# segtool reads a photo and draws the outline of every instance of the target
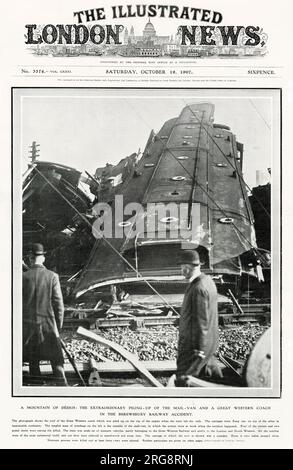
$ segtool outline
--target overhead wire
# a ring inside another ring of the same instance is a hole
[[[252,99],[249,99],[249,101],[255,110],[256,112],[263,121],[269,130],[271,130],[271,129],[270,125],[269,125],[264,117],[256,106]]]
[[[59,196],[63,198],[74,211],[79,215],[82,220],[92,227],[93,232],[94,232],[107,243],[116,254],[136,273],[138,277],[148,285],[155,294],[159,296],[162,301],[178,316],[178,313],[160,293],[148,282],[148,280],[143,277],[141,273],[137,270],[132,265],[109,241],[104,235],[101,231],[92,226],[86,217],[81,213],[79,211],[50,181],[50,180],[46,178],[44,174],[39,171],[36,166],[35,171],[59,194]]]
[[[222,207],[216,201],[206,189],[199,182],[187,169],[181,162],[182,161],[178,160],[170,148],[168,148],[168,152],[184,170],[191,178],[210,199],[222,213],[225,217],[229,217],[228,215]],[[248,243],[253,250],[258,252],[258,255],[261,260],[265,263],[266,263],[266,259],[265,258],[257,249],[245,235],[240,231],[233,221],[231,224],[239,235]],[[158,136],[157,135],[157,139],[161,141],[164,145],[163,151],[166,145],[166,143]],[[141,117],[139,113],[136,114],[143,120],[143,122],[147,125],[148,125],[145,120]],[[191,113],[195,115],[198,120],[200,119],[194,114],[196,113]],[[129,103],[132,108],[134,109],[130,103]],[[233,169],[235,169],[234,166]]]
[[[47,253],[51,255],[58,251],[60,249],[67,246],[67,240],[62,240],[58,245],[51,249],[47,249]],[[46,228],[46,223],[43,227],[38,221],[37,223],[41,228],[43,232]],[[26,191],[28,186],[32,181],[34,179],[34,175],[31,180],[23,190],[24,192]],[[36,164],[34,164],[31,169],[32,171],[35,170],[36,166]],[[24,182],[24,184],[26,180],[29,175],[26,175]],[[70,227],[68,226],[64,228],[70,230]]]
[[[141,274],[138,270],[131,265],[128,261],[106,238],[101,232],[94,228],[102,239],[113,249],[116,253],[137,275],[139,277],[147,283],[147,284],[173,311],[177,314],[177,313],[172,307],[153,287]],[[169,152],[176,160],[182,167],[184,170],[192,179],[204,192],[211,200],[222,213],[226,217],[228,216],[224,210],[197,180],[194,176],[190,174],[186,167],[179,161],[170,149],[168,149]],[[82,215],[75,207],[37,168],[35,168],[37,172],[42,176],[53,189],[57,191],[62,198],[73,208],[84,221],[92,227],[87,218]],[[240,236],[244,238],[246,242],[250,245],[253,250],[258,250],[255,246],[254,247],[248,238],[237,228],[233,222],[234,229],[238,232]],[[212,139],[221,152],[223,153],[221,149],[210,135],[205,126],[203,126],[207,133]],[[161,138],[157,136],[160,141],[164,144],[164,148],[166,143]],[[193,113],[192,109],[188,106],[194,116],[199,120],[195,113]],[[137,113],[142,120],[146,124],[145,120]],[[260,253],[260,259],[262,256]]]
[[[187,106],[191,113],[195,116],[199,123],[204,129],[209,137],[216,146],[220,151],[225,158],[233,169],[237,171],[237,173],[238,177],[242,179],[247,188],[251,190],[244,180],[242,176],[239,172],[236,166],[232,165],[230,161],[217,143],[213,137],[208,131],[206,127],[202,123],[193,111],[191,107],[187,103]],[[258,249],[258,248],[253,246],[247,238],[246,239],[250,244],[253,249],[257,252],[260,259],[266,264],[267,262],[266,258],[262,254]],[[270,214],[268,213],[260,201],[256,198],[266,213],[269,217],[270,219]],[[238,229],[234,223],[232,223],[232,224],[237,231],[241,236],[243,236],[242,232],[238,230]]]
[[[244,179],[244,178],[241,173],[239,173],[238,169],[234,167],[230,160],[229,159],[218,144],[213,137],[213,135],[209,133],[208,129],[204,126],[203,127],[209,137],[228,163],[231,167],[232,169],[237,171],[238,176],[249,191],[252,193],[252,188],[248,185]],[[261,201],[256,197],[258,196],[254,196],[256,200],[260,205],[268,217],[271,218],[270,214],[267,210],[263,205]],[[190,105],[189,106],[183,98],[183,101],[197,119],[199,119],[198,118],[195,113],[194,114]]]

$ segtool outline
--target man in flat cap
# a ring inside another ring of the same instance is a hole
[[[214,354],[218,347],[218,322],[217,291],[216,286],[211,277],[201,272],[201,266],[199,254],[196,250],[182,250],[180,263],[182,273],[189,283],[185,293],[180,315],[179,326],[178,357],[177,357],[176,386],[193,386],[192,381],[192,377],[221,377],[222,374]]]
[[[50,360],[54,376],[58,385],[67,385],[67,382],[64,371],[64,361],[59,333],[62,326],[64,311],[63,299],[58,275],[55,273],[46,269],[44,265],[45,257],[45,252],[42,244],[36,243],[32,245],[32,251],[31,258],[32,264],[31,268],[23,274],[23,362],[29,362],[29,369],[32,376],[41,376],[39,362],[41,360]]]

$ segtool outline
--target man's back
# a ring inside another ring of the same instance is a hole
[[[67,382],[64,371],[64,361],[59,332],[62,326],[64,310],[62,294],[58,275],[51,271],[47,270],[43,264],[45,260],[45,252],[42,244],[38,243],[33,243],[31,253],[31,259],[34,263],[31,269],[23,274],[23,362],[29,362],[29,370],[31,375],[38,378],[41,374],[40,365],[40,361],[48,359],[51,363],[53,375],[57,380],[57,385],[63,385],[67,386]]]
[[[61,290],[58,275],[54,272],[47,270],[43,265],[34,265],[31,269],[23,274],[23,312],[24,326],[37,327],[41,325],[44,332],[53,332],[58,335],[58,330],[62,327],[64,309]]]

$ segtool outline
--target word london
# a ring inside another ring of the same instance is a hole
[[[32,24],[26,25],[26,44],[40,44],[44,43],[49,45],[56,44],[84,44],[91,43],[96,45],[105,44],[122,44],[121,32],[125,29],[123,25],[103,25],[96,24],[90,27],[82,24],[56,25],[48,24],[42,27]],[[178,33],[181,38],[181,45],[230,45],[238,46],[238,41],[243,35],[245,36],[243,46],[257,46],[261,41],[261,28],[253,26],[208,26],[178,26]]]

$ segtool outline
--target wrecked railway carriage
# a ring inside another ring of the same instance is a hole
[[[243,145],[238,142],[228,126],[214,123],[214,106],[208,102],[186,106],[178,117],[168,120],[157,134],[152,131],[141,156],[135,153],[113,165],[97,169],[96,174],[85,179],[76,170],[57,164],[34,161],[24,181],[24,252],[28,251],[30,242],[42,242],[47,248],[47,266],[57,270],[63,280],[63,288],[74,286],[67,313],[73,323],[102,328],[130,326],[134,318],[137,322],[136,326],[176,324],[186,283],[181,274],[178,261],[181,250],[197,248],[203,264],[202,270],[214,277],[219,293],[219,302],[228,303],[227,295],[235,301],[240,319],[247,321],[246,313],[236,300],[253,284],[263,280],[262,267],[266,267],[268,251],[258,247],[255,239],[254,222],[246,185],[242,177]],[[86,193],[80,186],[81,181],[89,185]],[[263,316],[263,305],[258,304],[261,316]],[[255,313],[250,312],[249,322]],[[144,317],[140,325],[139,315]]]
[[[214,123],[214,106],[208,102],[186,106],[178,117],[167,121],[158,133],[151,132],[144,151],[140,159],[133,155],[131,162],[123,161],[115,167],[110,166],[96,172],[98,176],[104,175],[109,187],[101,189],[101,199],[110,206],[108,213],[103,204],[95,214],[97,218],[93,226],[93,232],[97,239],[76,286],[75,293],[78,297],[96,289],[100,291],[114,285],[128,294],[142,295],[158,293],[166,299],[184,292],[185,284],[180,274],[180,267],[177,263],[180,250],[198,248],[203,264],[203,270],[213,276],[220,293],[226,295],[229,289],[237,296],[245,288],[248,277],[262,279],[261,264],[264,258],[256,243],[253,217],[245,184],[242,176],[243,146],[227,126]],[[118,211],[124,215],[117,218],[117,195],[124,196],[118,202],[123,205]],[[104,230],[109,221],[107,217],[112,219],[110,237]],[[133,213],[129,208],[131,203],[139,204],[139,211],[135,208]]]

